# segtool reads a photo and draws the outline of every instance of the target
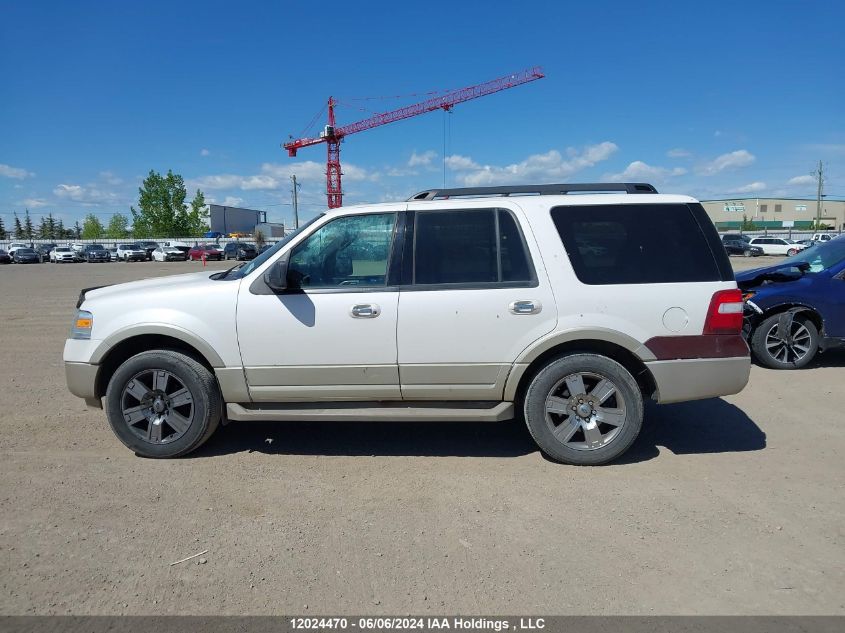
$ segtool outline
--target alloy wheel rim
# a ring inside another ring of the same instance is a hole
[[[765,345],[767,353],[775,360],[782,363],[794,363],[802,360],[809,354],[811,338],[809,330],[804,324],[793,320],[788,324],[786,333],[782,333],[779,323],[774,324],[766,334]]]
[[[121,394],[121,408],[124,421],[131,433],[140,439],[151,444],[166,444],[178,440],[187,432],[193,422],[195,413],[194,399],[189,390],[179,378],[170,372],[159,369],[149,369],[138,373],[127,382]]]
[[[547,424],[554,437],[567,448],[583,451],[596,450],[605,446],[617,438],[625,424],[627,416],[627,408],[624,398],[615,384],[605,376],[591,372],[576,372],[566,376],[554,385],[547,396],[545,404],[545,415]]]

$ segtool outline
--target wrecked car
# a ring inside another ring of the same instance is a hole
[[[743,332],[757,361],[767,367],[777,369],[796,369],[806,366],[818,353],[835,348],[845,348],[845,238],[838,238],[827,242],[819,243],[788,258],[774,266],[744,271],[736,275],[737,282],[743,293],[744,305],[744,323]]]

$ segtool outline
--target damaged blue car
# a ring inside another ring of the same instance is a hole
[[[735,274],[744,299],[744,333],[755,358],[761,365],[776,369],[796,369],[806,366],[817,354],[830,349],[845,347],[845,236],[829,241],[820,243],[784,260],[775,266],[750,270]]]

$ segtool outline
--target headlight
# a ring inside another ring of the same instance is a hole
[[[74,323],[71,329],[70,338],[78,340],[90,340],[91,336],[91,332],[93,325],[93,316],[91,312],[83,310],[78,310]]]

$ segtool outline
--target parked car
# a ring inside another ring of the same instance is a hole
[[[751,246],[748,242],[740,240],[723,240],[723,245],[728,255],[741,255],[747,257],[758,256],[763,254],[763,249],[758,246]]]
[[[27,247],[17,247],[12,258],[14,263],[41,263],[41,255],[35,249]]]
[[[202,272],[84,290],[64,356],[68,387],[91,405],[103,407],[117,438],[139,455],[163,458],[187,454],[209,439],[225,413],[227,420],[451,420],[500,421],[520,415],[543,452],[571,464],[601,464],[624,454],[641,430],[644,398],[671,403],[735,393],[746,385],[750,368],[749,349],[741,335],[743,302],[727,255],[702,205],[689,196],[659,195],[650,184],[569,184],[426,191],[398,208],[396,203],[341,207],[320,215],[253,261],[213,274]],[[603,255],[579,251],[580,243],[594,245]],[[564,195],[599,188],[607,194]]]
[[[39,253],[42,263],[51,261],[50,254],[51,252],[57,245],[53,243],[49,243],[47,244],[41,244],[35,247],[35,250]]]
[[[837,236],[836,234],[828,233],[815,233],[811,239],[814,242],[826,242],[836,238]]]
[[[146,261],[147,257],[146,252],[140,245],[132,243],[130,244],[122,244],[118,245],[117,250],[118,259],[125,262],[134,261]]]
[[[58,246],[50,252],[50,261],[54,263],[66,262],[70,262],[72,263],[76,261],[76,255],[72,248],[68,246]]]
[[[188,259],[188,254],[191,248],[190,244],[180,241],[165,241],[160,245],[164,247],[174,248],[179,250],[185,253],[186,259]]]
[[[755,358],[763,365],[777,369],[794,369],[804,367],[820,352],[839,347],[845,347],[845,240],[831,240],[820,243],[793,256],[774,266],[741,272],[736,275],[739,286],[744,292],[745,310],[744,334],[750,342]]]
[[[21,242],[12,242],[7,250],[10,256],[14,259],[14,255],[16,251],[21,248],[31,248],[31,245]]]
[[[223,258],[226,260],[233,259],[237,261],[245,260],[252,260],[258,255],[254,245],[242,242],[230,242],[225,245],[223,252]]]
[[[120,260],[117,247],[110,247],[106,249],[109,253],[110,257],[110,262],[115,262]]]
[[[12,262],[12,258],[8,253],[6,250],[0,249],[0,264],[8,264]]]
[[[110,261],[110,255],[107,249],[102,244],[89,244],[85,246],[83,253],[86,262],[93,263],[106,263]]]
[[[158,243],[154,241],[142,241],[137,243],[145,252],[147,260],[152,260],[152,254],[155,249],[159,247]]]
[[[74,261],[79,262],[86,262],[85,249],[86,245],[82,243],[72,243],[68,245],[72,250],[74,254]]]
[[[765,255],[783,255],[792,256],[807,247],[803,245],[785,238],[775,237],[758,237],[753,239],[748,243],[752,246],[760,247]]]
[[[262,245],[258,251],[259,255],[273,248],[273,244],[268,244],[267,244]]]
[[[203,256],[207,260],[213,260],[220,261],[223,257],[223,250],[219,248],[216,244],[201,244],[190,249],[188,255],[190,260],[202,260]]]
[[[153,251],[153,259],[158,262],[177,261],[186,261],[186,253],[174,247],[168,247],[160,246]]]
[[[723,243],[729,241],[742,241],[747,243],[751,241],[751,239],[749,236],[742,234],[725,234],[721,236]]]

